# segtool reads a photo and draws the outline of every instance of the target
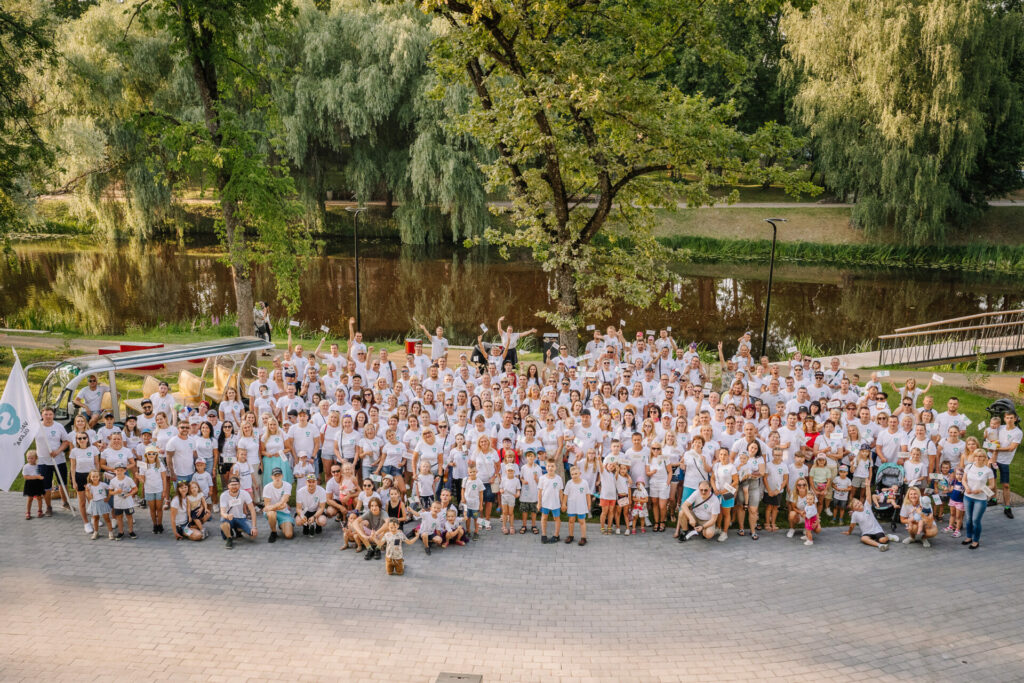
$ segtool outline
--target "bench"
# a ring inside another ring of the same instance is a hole
[[[126,411],[130,411],[135,414],[142,414],[141,404],[142,400],[157,392],[159,388],[159,380],[150,375],[145,375],[140,398],[136,399],[127,399],[123,401]]]
[[[182,370],[179,374],[178,381],[178,391],[174,392],[173,395],[177,404],[185,406],[193,407],[197,406],[203,397],[205,383],[203,379],[186,370]]]
[[[238,376],[232,372],[229,368],[219,365],[214,367],[213,386],[205,389],[204,395],[214,403],[219,403],[224,399],[224,394],[229,387],[235,388],[237,394],[238,384]]]

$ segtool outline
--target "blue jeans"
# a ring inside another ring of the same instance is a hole
[[[228,522],[232,531],[235,531],[239,536],[250,537],[252,530],[251,520],[247,517],[245,518],[234,518]],[[221,533],[221,537],[227,539],[222,529]]]
[[[987,508],[987,500],[979,500],[966,496],[964,497],[965,511],[965,536],[975,542],[980,540],[982,529],[982,517]]]

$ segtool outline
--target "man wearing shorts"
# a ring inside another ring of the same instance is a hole
[[[38,471],[41,476],[44,489],[44,500],[46,504],[46,516],[52,516],[51,488],[53,484],[54,474],[59,474],[59,482],[67,482],[67,470],[65,453],[70,451],[72,446],[67,432],[63,426],[54,421],[54,411],[50,408],[44,408],[41,414],[42,422],[36,441],[38,457]],[[62,500],[64,509],[71,509],[63,487],[58,491]]]
[[[227,549],[232,549],[234,536],[247,536],[253,539],[257,537],[257,521],[255,508],[250,494],[240,488],[240,481],[238,477],[231,477],[227,490],[220,496],[221,528],[221,534]]]

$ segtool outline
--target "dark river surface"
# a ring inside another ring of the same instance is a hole
[[[5,326],[53,329],[62,324],[94,334],[123,332],[130,326],[209,319],[234,312],[234,297],[228,270],[213,249],[165,243],[100,248],[58,243],[15,245],[15,266],[0,264],[0,316]],[[850,351],[858,343],[902,326],[987,311],[1024,307],[1023,279],[932,271],[866,270],[777,265],[772,293],[769,344],[776,354],[799,337],[810,338],[827,353]],[[517,328],[549,329],[533,313],[551,307],[549,276],[526,259],[505,261],[481,251],[446,248],[427,249],[368,243],[360,247],[363,332],[370,338],[400,338],[412,330],[412,316],[430,326],[443,324],[452,343],[465,343],[476,336],[482,321],[492,328],[501,314]],[[681,308],[676,312],[619,304],[606,319],[587,321],[600,325],[626,320],[629,332],[672,326],[676,341],[727,342],[727,349],[744,330],[754,330],[755,348],[759,345],[767,292],[768,265],[679,264]],[[355,314],[354,267],[351,243],[330,246],[303,272],[301,286],[302,307],[295,318],[311,329],[326,325],[341,333],[349,316]],[[270,302],[274,318],[287,318],[287,312],[276,302],[273,282],[265,270],[256,271],[254,284],[256,297]]]

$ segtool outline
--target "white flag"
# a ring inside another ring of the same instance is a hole
[[[24,453],[32,444],[40,428],[40,418],[38,409],[32,397],[20,360],[15,353],[15,362],[0,400],[0,489],[9,490],[24,465]]]

